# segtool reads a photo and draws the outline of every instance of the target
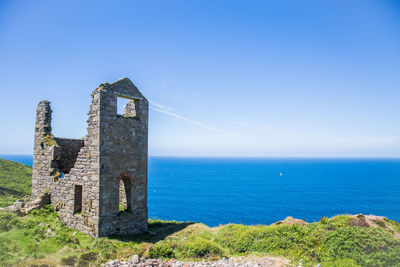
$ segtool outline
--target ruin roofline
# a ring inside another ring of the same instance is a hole
[[[111,83],[107,83],[107,82],[100,84],[93,92],[93,93],[97,90],[105,90],[109,89],[110,90],[115,94],[120,97],[133,100],[137,99],[138,100],[143,100],[147,102],[149,101],[145,98],[145,97],[138,89],[134,83],[128,78],[125,77]]]

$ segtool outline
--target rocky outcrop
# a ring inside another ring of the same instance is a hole
[[[283,224],[290,225],[294,224],[299,225],[303,225],[308,224],[305,220],[301,219],[297,219],[289,216],[290,217],[287,217],[283,220],[279,221],[273,224],[276,225]]]

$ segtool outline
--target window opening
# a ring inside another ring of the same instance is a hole
[[[120,97],[117,97],[117,115],[119,116],[123,116],[123,115],[125,108],[126,107],[128,102],[132,100],[129,99]]]
[[[133,118],[134,119],[138,120],[137,106],[138,106],[141,99],[137,98],[133,98],[117,96],[117,117]]]
[[[83,212],[82,211],[82,185],[75,185],[74,188],[74,214]]]
[[[131,182],[129,178],[128,177],[124,177],[120,180],[119,185],[119,212],[124,211],[131,211]]]

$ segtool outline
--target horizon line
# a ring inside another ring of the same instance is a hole
[[[149,159],[151,157],[175,158],[245,158],[266,159],[400,159],[400,156],[267,156],[245,155],[148,155]],[[0,158],[2,156],[33,156],[33,154],[0,154]]]

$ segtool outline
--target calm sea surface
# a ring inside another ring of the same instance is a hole
[[[151,157],[149,161],[149,178],[148,199],[149,217],[171,220],[202,222],[210,226],[229,223],[258,224],[269,224],[290,216],[315,221],[323,217],[346,213],[358,213],[382,215],[400,222],[400,159],[270,159],[216,158],[185,158]],[[32,156],[0,155],[1,158],[17,161],[32,166]]]

